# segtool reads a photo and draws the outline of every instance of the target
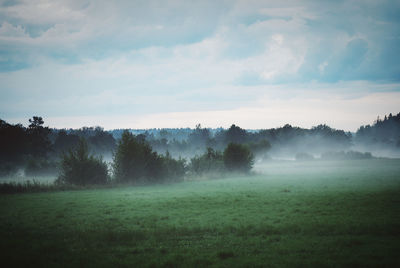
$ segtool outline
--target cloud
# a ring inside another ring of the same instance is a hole
[[[264,97],[280,99],[283,105],[297,97],[306,103],[313,98],[323,103],[323,98],[359,99],[376,93],[389,94],[400,91],[398,84],[400,79],[400,19],[396,15],[400,9],[399,4],[388,1],[379,2],[361,1],[324,2],[314,1],[146,1],[30,1],[26,0],[0,3],[0,113],[6,117],[28,117],[38,112],[49,117],[84,116],[119,116],[130,115],[139,117],[174,113],[183,114],[222,111],[219,115],[225,117],[224,111],[231,111],[240,118],[237,110],[255,108]],[[300,108],[301,102],[292,102]],[[280,106],[273,106],[278,112]],[[330,92],[326,96],[321,92]]]

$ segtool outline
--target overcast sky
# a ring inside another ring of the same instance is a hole
[[[42,116],[49,127],[76,127],[99,125],[107,128],[194,127],[198,122],[207,127],[227,127],[234,123],[242,127],[255,129],[277,127],[289,123],[296,126],[309,127],[324,123],[336,128],[354,131],[362,124],[372,123],[376,116],[400,112],[400,1],[205,1],[118,1],[86,0],[70,1],[0,0],[0,118],[9,122],[26,124],[33,115]]]

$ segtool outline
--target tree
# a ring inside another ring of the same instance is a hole
[[[107,164],[100,158],[95,157],[89,154],[88,150],[88,146],[85,140],[81,139],[76,149],[63,154],[61,163],[61,167],[60,174],[57,181],[60,183],[66,183],[79,185],[98,184],[102,184],[107,183],[108,179],[108,171]]]
[[[230,142],[224,151],[223,156],[224,164],[227,170],[232,171],[249,172],[251,169],[254,163],[254,157],[250,150],[247,146],[239,144],[231,143]]]
[[[121,139],[118,143],[114,157],[113,168],[115,179],[120,182],[131,182],[138,181],[145,178],[156,178],[160,176],[159,172],[163,162],[158,157],[157,153],[153,152],[149,144],[143,140],[139,140],[131,133],[125,130],[122,135]]]
[[[60,130],[57,134],[57,135],[54,142],[54,149],[56,153],[60,154],[67,151],[72,148],[76,147],[79,143],[80,137],[74,134],[69,134],[64,130]]]
[[[223,157],[222,153],[213,149],[209,147],[208,147],[206,152],[202,155],[193,157],[190,162],[189,169],[192,173],[199,175],[201,175],[205,173],[218,173],[223,171],[224,170],[224,166]]]
[[[185,169],[185,161],[172,159],[167,151],[166,156],[159,155],[155,152],[153,152],[151,146],[143,139],[139,139],[131,133],[125,130],[118,145],[114,155],[113,170],[116,181],[121,182],[158,182],[162,180],[171,179],[177,180],[183,177]]]
[[[233,124],[227,131],[225,135],[225,138],[226,144],[233,143],[237,143],[241,144],[245,142],[247,137],[247,131]]]
[[[47,127],[43,127],[44,122],[42,117],[37,116],[33,116],[33,119],[29,119],[29,126],[27,130],[29,145],[29,150],[33,157],[46,158],[47,154],[51,149],[51,143],[49,139],[50,129]]]

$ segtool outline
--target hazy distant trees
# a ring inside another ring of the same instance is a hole
[[[386,115],[383,120],[378,117],[375,122],[371,125],[362,126],[357,130],[355,138],[355,143],[370,147],[374,147],[379,146],[379,147],[395,149],[400,149],[400,113],[394,116],[390,113],[387,117]]]
[[[87,142],[83,139],[79,140],[78,145],[75,149],[63,154],[61,161],[60,170],[60,174],[58,178],[58,183],[65,183],[79,185],[99,184],[103,184],[107,183],[108,179],[108,171],[107,164],[99,157],[95,157],[89,154]]]
[[[195,147],[204,147],[208,145],[210,141],[210,137],[211,138],[209,129],[201,127],[201,124],[197,124],[195,129],[189,134],[188,139],[188,143]]]
[[[226,144],[233,143],[242,144],[246,142],[247,136],[247,131],[233,124],[225,133],[225,140]]]
[[[10,124],[0,119],[0,177],[24,169],[27,175],[55,174],[62,161],[73,158],[77,154],[71,153],[71,149],[83,148],[80,139],[84,139],[86,143],[83,150],[90,161],[97,159],[89,155],[102,155],[109,159],[113,154],[112,175],[116,182],[159,182],[175,178],[180,181],[188,170],[191,174],[231,171],[249,171],[254,163],[254,158],[263,159],[267,153],[280,153],[288,150],[290,156],[299,159],[310,158],[314,155],[322,155],[324,159],[334,158],[369,158],[369,154],[343,153],[349,151],[354,144],[363,150],[369,146],[378,149],[387,148],[400,151],[400,113],[394,116],[390,114],[382,119],[378,118],[372,125],[361,126],[355,134],[335,129],[323,124],[307,129],[292,126],[287,124],[282,127],[262,130],[245,130],[234,124],[227,129],[220,128],[216,129],[204,128],[198,123],[195,129],[184,128],[178,129],[122,130],[106,131],[100,127],[83,127],[79,129],[50,129],[44,125],[44,119],[39,116],[33,116],[29,121],[28,127],[18,124]],[[180,156],[189,160],[188,165]],[[335,154],[325,152],[340,152]]]
[[[207,148],[207,152],[199,156],[196,156],[191,159],[188,169],[192,174],[199,175],[214,173],[235,172],[242,172],[246,173],[250,171],[254,163],[254,156],[250,150],[247,145],[240,144],[234,143],[229,143],[223,152],[216,151],[212,148]]]
[[[70,149],[76,147],[78,144],[80,139],[78,135],[74,134],[68,134],[66,130],[60,130],[57,134],[54,143],[54,150],[59,154],[66,152]]]

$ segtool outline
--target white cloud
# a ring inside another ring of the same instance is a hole
[[[0,14],[4,17],[0,27],[0,45],[9,48],[0,58],[0,66],[4,72],[0,74],[0,113],[7,115],[30,115],[40,111],[49,116],[103,116],[107,112],[116,116],[127,114],[137,117],[146,114],[151,122],[171,122],[165,118],[166,114],[177,113],[177,118],[185,122],[185,115],[201,118],[200,111],[211,117],[221,116],[214,124],[226,122],[232,113],[237,118],[242,118],[242,112],[261,120],[260,113],[278,114],[287,120],[292,112],[286,105],[302,108],[296,115],[312,118],[325,113],[320,109],[332,106],[331,110],[340,109],[345,99],[360,99],[375,92],[389,94],[400,89],[398,84],[386,82],[392,80],[397,81],[399,72],[397,56],[398,25],[394,21],[382,23],[382,18],[372,12],[368,3],[357,7],[359,3],[347,2],[342,4],[299,1],[200,1],[196,2],[178,1],[127,1],[113,2],[100,1],[20,1],[17,5],[0,8]],[[383,105],[370,111],[378,114],[386,106],[376,100],[375,105]],[[315,108],[308,111],[304,105]],[[333,102],[337,96],[341,101]]]

